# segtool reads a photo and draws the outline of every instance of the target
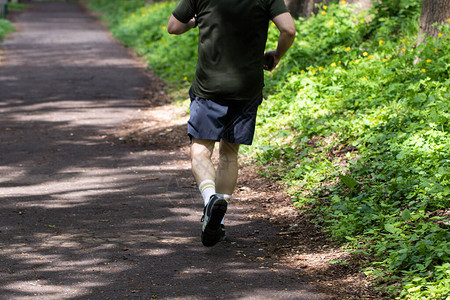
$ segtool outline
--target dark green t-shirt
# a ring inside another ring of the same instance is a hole
[[[198,15],[199,29],[199,38],[198,57],[196,73],[192,88],[195,95],[203,98],[215,100],[252,100],[261,95],[264,83],[263,68],[263,59],[269,21],[281,13],[289,12],[283,0],[181,0],[173,12],[174,17],[183,23],[187,23],[194,15]]]

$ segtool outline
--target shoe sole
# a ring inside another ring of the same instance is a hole
[[[221,222],[227,210],[227,204],[226,200],[222,199],[218,199],[214,204],[211,210],[211,216],[207,223],[203,227],[201,238],[203,245],[208,247],[213,246],[220,241],[222,237],[222,233]]]

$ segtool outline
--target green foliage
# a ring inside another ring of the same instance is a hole
[[[265,100],[260,109],[254,146],[245,148],[244,153],[260,167],[262,174],[285,183],[295,204],[306,213],[314,215],[317,222],[346,248],[367,254],[371,259],[365,270],[384,290],[397,297],[408,299],[447,299],[450,286],[450,235],[449,231],[450,163],[450,87],[449,74],[450,66],[449,25],[441,26],[441,36],[416,46],[421,1],[417,0],[376,1],[370,11],[355,15],[353,7],[343,2],[322,6],[317,16],[296,21],[297,36],[293,46],[273,73],[266,73]],[[147,4],[143,1],[91,0],[89,4],[91,8],[105,12],[103,16],[109,23],[114,35],[147,59],[150,67],[165,80],[178,86],[187,86],[192,79],[195,69],[198,34],[196,29],[180,36],[169,36],[165,28],[169,15],[176,4],[172,2]],[[275,26],[270,26],[268,48],[275,48],[278,34]]]
[[[421,1],[397,0],[385,0],[381,1],[372,1],[373,5],[373,12],[371,22],[366,25],[364,31],[365,36],[373,38],[377,40],[381,38],[385,39],[389,37],[390,40],[397,40],[406,32],[414,34],[417,32],[419,19],[418,16],[420,14],[421,6]]]
[[[76,2],[80,0],[78,0],[31,0],[34,2]]]
[[[110,29],[114,36],[123,42],[125,46],[135,49],[137,53],[146,58],[151,69],[164,80],[179,86],[185,86],[192,81],[196,64],[198,33],[197,29],[180,36],[173,36],[168,34],[166,27],[168,18],[176,5],[175,1],[154,3],[150,5],[146,5],[146,0],[128,1],[93,0],[89,2],[89,7],[96,11],[104,11],[103,17],[110,25]]]
[[[27,5],[23,3],[8,2],[7,5],[8,10],[11,11],[21,11],[26,9],[27,7]]]
[[[375,258],[367,273],[375,276],[388,292],[408,299],[438,299],[448,296],[450,281],[448,270],[450,242],[448,213],[450,189],[450,144],[449,39],[449,25],[442,28],[442,36],[435,39],[428,38],[421,46],[415,48],[420,5],[418,1],[384,1],[374,6],[371,19],[364,15],[354,16],[349,6],[332,4],[307,21],[301,20],[297,23],[296,45],[291,49],[282,66],[269,80],[268,98],[262,105],[256,143],[248,152],[253,154],[265,174],[288,183],[294,202],[305,210],[317,214],[316,220],[337,240],[351,247],[359,248]],[[276,32],[270,37],[274,44]],[[315,39],[311,32],[319,34]]]
[[[8,20],[4,19],[0,19],[0,41],[9,33],[13,32],[14,31],[14,27],[13,26]]]

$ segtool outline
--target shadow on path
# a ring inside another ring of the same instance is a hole
[[[32,9],[19,17],[17,23],[22,29],[8,38],[3,44],[4,54],[0,74],[0,299],[121,299],[129,297],[139,299],[163,298],[194,299],[221,298],[232,299],[324,299],[302,283],[297,270],[279,266],[266,258],[260,239],[251,234],[254,227],[262,225],[251,221],[244,221],[241,210],[232,208],[227,229],[231,240],[212,248],[204,248],[199,241],[201,204],[184,152],[159,148],[155,145],[144,147],[122,143],[109,135],[117,126],[130,119],[141,118],[139,101],[150,80],[119,45],[111,40],[94,18],[83,13],[79,4],[72,2],[32,2]],[[275,234],[269,225],[265,234]]]

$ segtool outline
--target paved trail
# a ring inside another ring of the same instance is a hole
[[[17,19],[16,26],[21,29],[3,42],[3,55],[0,67],[0,299],[152,299],[326,299],[301,282],[298,270],[278,266],[275,262],[263,259],[265,254],[260,245],[260,237],[250,234],[255,226],[264,230],[264,235],[276,234],[270,226],[246,220],[239,209],[231,207],[228,230],[231,240],[211,248],[202,247],[199,236],[202,204],[197,191],[190,183],[192,179],[185,154],[156,147],[147,148],[114,142],[108,134],[121,124],[131,119],[142,118],[143,102],[139,101],[150,81],[137,63],[118,43],[114,42],[94,18],[83,12],[80,5],[74,2],[37,2]]]

